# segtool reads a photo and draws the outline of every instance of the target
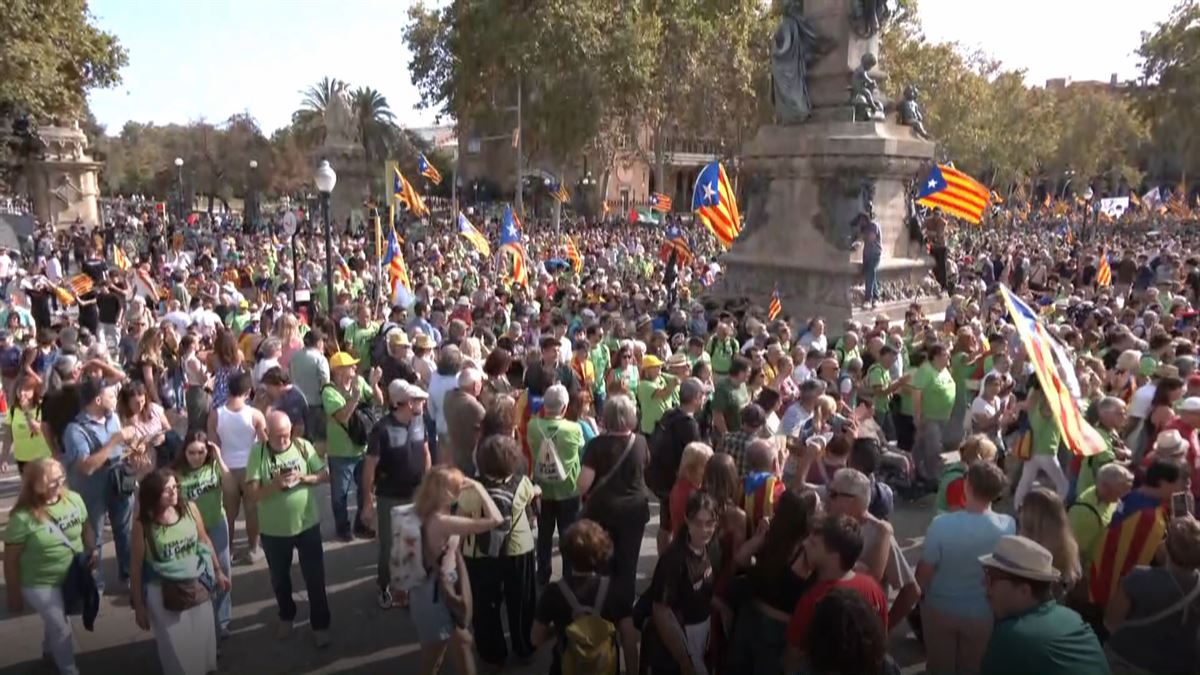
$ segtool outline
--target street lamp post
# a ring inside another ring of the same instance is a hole
[[[245,210],[245,216],[252,232],[257,232],[257,227],[258,222],[257,215],[258,211],[257,196],[255,189],[255,176],[258,165],[257,161],[253,159],[249,161],[249,167],[250,171],[248,179],[247,197],[249,204]],[[252,205],[253,211],[250,210]]]
[[[177,220],[182,223],[184,219],[184,202],[183,185],[182,168],[184,164],[184,160],[180,157],[174,158],[174,164],[177,170],[177,191],[178,195]]]
[[[329,316],[331,316],[334,302],[334,293],[332,275],[332,228],[330,223],[329,208],[330,195],[336,184],[337,175],[327,160],[323,160],[315,173],[315,183],[321,197],[321,205],[325,231],[324,235],[325,243],[325,270],[327,295],[326,299]]]
[[[591,190],[596,184],[596,180],[592,176],[591,172],[587,171],[580,182],[584,190],[584,195],[583,197],[586,211],[589,218],[592,214],[591,205],[592,207]]]
[[[1092,202],[1094,195],[1093,189],[1090,185],[1085,191],[1083,196],[1085,201],[1085,208],[1081,230],[1085,230],[1087,225],[1090,213],[1092,209]]]

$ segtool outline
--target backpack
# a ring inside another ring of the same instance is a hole
[[[539,482],[549,482],[554,483],[564,481],[566,477],[565,469],[558,454],[554,439],[557,432],[542,438],[535,460],[534,469],[534,477]]]
[[[573,619],[565,631],[565,641],[561,656],[561,675],[601,675],[615,672],[617,663],[616,629],[613,623],[602,617],[601,613],[606,597],[610,580],[608,576],[601,576],[594,606],[589,608],[582,606],[563,578],[556,582],[560,591],[570,607]]]
[[[344,424],[338,423],[345,430],[350,441],[356,445],[363,445],[367,444],[370,432],[381,417],[376,410],[361,400]],[[327,383],[325,387],[334,386]]]
[[[21,348],[16,346],[12,346],[0,352],[0,375],[6,378],[17,378],[20,374],[20,364],[22,352]]]
[[[481,555],[493,558],[507,556],[508,544],[511,538],[513,529],[526,510],[514,513],[513,509],[515,496],[523,477],[519,474],[511,476],[506,482],[492,484],[485,479],[484,484],[486,491],[496,505],[502,516],[501,524],[489,531],[475,535],[476,549]]]
[[[390,332],[395,329],[402,329],[401,325],[387,321],[377,332],[373,339],[370,347],[371,363],[376,364],[383,364],[388,356],[388,345],[387,341]]]
[[[427,577],[423,554],[421,521],[412,503],[393,507],[391,511],[391,530],[392,544],[389,562],[389,567],[392,587],[408,591],[421,585]]]

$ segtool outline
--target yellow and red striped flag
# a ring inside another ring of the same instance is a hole
[[[774,321],[782,312],[781,296],[777,285],[773,291],[768,310],[768,321]]]
[[[405,205],[414,216],[421,217],[427,216],[431,213],[420,195],[400,172],[398,168],[394,168],[393,193],[395,199]]]
[[[77,274],[69,279],[68,284],[72,293],[76,296],[81,296],[91,291],[94,287],[93,279],[87,274]]]
[[[122,272],[128,272],[132,267],[132,263],[123,249],[119,246],[114,245],[113,252],[114,265]]]
[[[1075,455],[1089,457],[1104,450],[1104,443],[1095,430],[1083,419],[1066,377],[1071,376],[1073,365],[1062,349],[1046,331],[1038,314],[1005,286],[1001,284],[1000,289],[1019,337],[1027,353],[1054,421],[1067,445]]]
[[[576,245],[571,236],[563,234],[563,242],[566,250],[566,254],[572,265],[573,270],[577,274],[582,273],[583,263],[582,258]]]
[[[740,233],[742,224],[734,191],[723,166],[718,162],[712,162],[703,169],[698,176],[693,192],[692,209],[696,215],[712,232],[723,247],[728,249]]]
[[[671,211],[672,205],[672,201],[671,197],[663,193],[657,192],[653,192],[650,198],[650,206],[652,210],[667,213]]]
[[[427,178],[435,185],[441,185],[442,177],[438,170],[426,157],[422,152],[418,157],[418,165],[419,173]]]
[[[1112,271],[1108,256],[1106,251],[1102,250],[1100,254],[1097,268],[1096,283],[1097,287],[1106,287],[1112,285]]]
[[[973,178],[947,165],[935,165],[924,182],[917,200],[919,204],[932,208],[939,208],[953,216],[962,218],[976,224],[980,223],[990,195],[990,190]]]

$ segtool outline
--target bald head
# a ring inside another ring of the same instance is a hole
[[[746,449],[746,464],[749,471],[753,472],[774,471],[777,455],[775,447],[771,442],[765,439],[757,439],[749,443]]]
[[[292,424],[290,419],[287,414],[279,410],[275,410],[268,413],[266,417],[268,436],[268,442],[272,450],[276,452],[280,452],[284,450],[289,446],[291,438]]]

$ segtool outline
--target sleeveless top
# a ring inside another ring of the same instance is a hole
[[[248,404],[244,404],[241,410],[235,412],[223,405],[217,411],[218,416],[216,428],[220,443],[222,455],[230,469],[245,469],[256,435],[253,423],[253,408]]]
[[[228,399],[229,391],[229,381],[231,376],[240,371],[238,367],[234,366],[218,368],[214,375],[214,382],[212,396],[211,408],[216,409],[222,407]]]

